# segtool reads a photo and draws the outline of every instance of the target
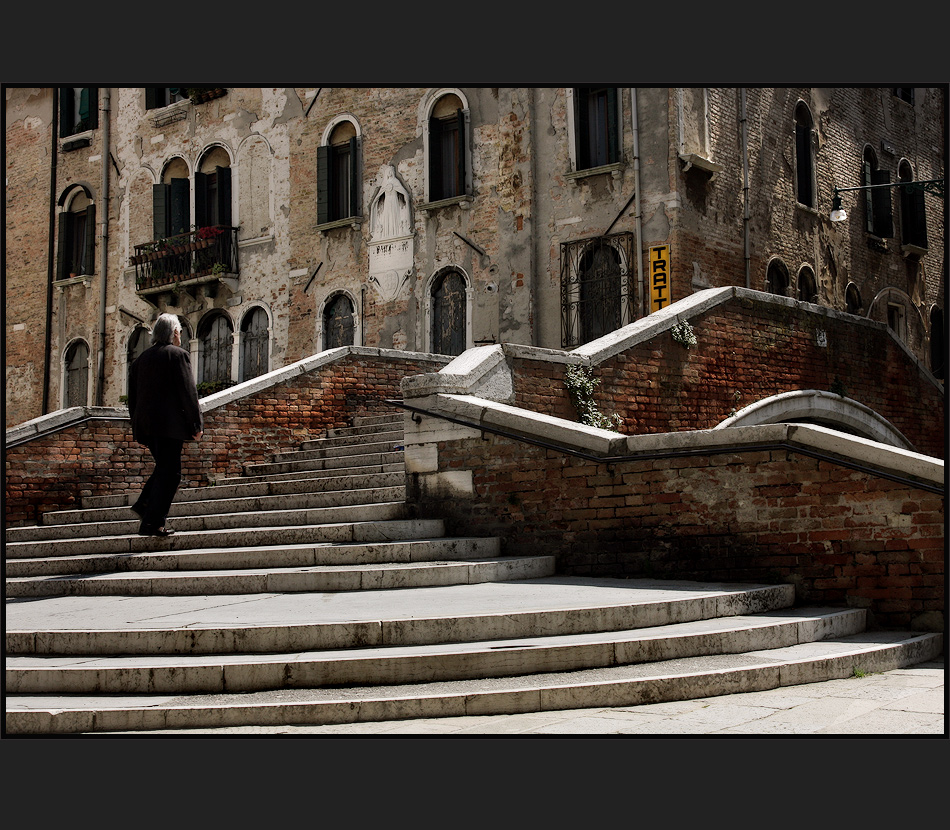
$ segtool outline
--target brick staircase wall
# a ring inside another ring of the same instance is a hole
[[[646,576],[716,581],[793,582],[798,602],[866,608],[874,625],[942,631],[944,611],[944,496],[786,450],[746,451],[612,463],[588,460],[485,432],[482,436],[440,441],[437,470],[457,474],[471,470],[470,493],[441,492],[412,476],[411,491],[420,514],[444,517],[452,533],[480,532],[500,536],[505,552],[556,554],[559,573],[588,576]]]
[[[689,350],[675,341],[668,330],[629,346],[600,361],[592,351],[594,376],[600,381],[594,395],[601,413],[622,417],[620,431],[626,434],[660,433],[713,428],[739,409],[773,395],[805,389],[837,392],[863,404],[893,424],[912,444],[916,452],[941,458],[945,454],[944,390],[883,324],[757,292],[736,292],[732,298],[688,317],[698,342]],[[513,354],[508,357],[514,384],[514,406],[571,420],[578,419],[565,387],[565,364]]]
[[[385,400],[399,397],[400,380],[408,375],[439,370],[449,359],[396,351],[351,347],[325,353],[311,363],[306,361],[202,399],[204,434],[201,442],[185,444],[182,487],[203,486],[223,477],[240,475],[245,464],[266,461],[272,453],[294,447],[302,441],[324,435],[327,429],[349,425],[356,414],[396,412]],[[92,410],[89,418],[79,409],[80,416],[57,429],[10,446],[11,430],[7,431],[5,505],[6,526],[36,524],[42,512],[79,507],[83,498],[140,489],[153,464],[147,449],[132,440],[127,410]]]

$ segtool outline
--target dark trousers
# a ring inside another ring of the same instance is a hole
[[[181,458],[184,441],[176,439],[162,439],[151,439],[147,445],[155,463],[154,469],[134,506],[141,516],[143,525],[154,528],[163,527],[169,510],[181,480]]]

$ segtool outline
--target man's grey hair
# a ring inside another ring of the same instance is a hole
[[[151,338],[152,344],[170,344],[176,331],[181,331],[182,326],[180,321],[175,314],[166,313],[159,316],[152,330]]]

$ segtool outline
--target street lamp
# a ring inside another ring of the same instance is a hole
[[[928,192],[945,199],[943,178],[918,181],[901,181],[890,183],[843,188],[833,188],[832,210],[829,217],[833,223],[839,223],[847,220],[847,213],[843,208],[840,193],[852,191],[899,187],[906,188],[912,192]]]

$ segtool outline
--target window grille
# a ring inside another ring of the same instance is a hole
[[[618,234],[564,243],[561,247],[561,279],[562,345],[567,348],[581,345],[631,323],[635,318],[636,289],[632,273],[634,258],[634,234],[627,232]]]

